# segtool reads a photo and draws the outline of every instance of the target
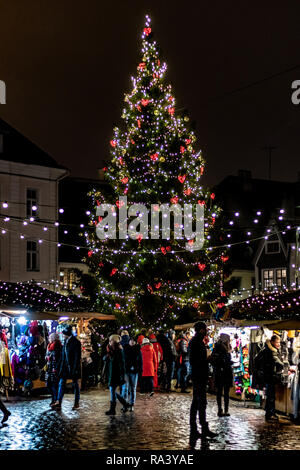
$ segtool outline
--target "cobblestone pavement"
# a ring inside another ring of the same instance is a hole
[[[101,389],[82,392],[80,409],[72,412],[73,398],[71,394],[65,395],[62,411],[54,411],[49,407],[50,397],[33,398],[16,401],[12,398],[6,403],[12,414],[7,423],[0,428],[0,450],[32,450],[37,449],[60,450],[99,450],[103,449],[114,450],[187,450],[189,433],[189,410],[192,396],[178,393],[165,394],[157,393],[152,397],[138,395],[134,413],[121,413],[121,404],[117,405],[117,416],[106,416],[105,412],[109,406],[109,392]],[[230,417],[218,418],[215,397],[209,395],[207,413],[211,429],[219,434],[217,438],[205,444],[197,441],[196,449],[215,450],[300,450],[300,427],[291,424],[287,418],[281,418],[278,424],[265,423],[263,410],[245,406],[242,402],[230,401]]]

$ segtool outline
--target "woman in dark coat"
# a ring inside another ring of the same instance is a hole
[[[72,384],[75,395],[75,399],[73,409],[79,409],[80,391],[78,381],[81,376],[81,343],[72,333],[72,328],[69,324],[62,332],[65,337],[65,341],[63,347],[58,375],[60,379],[58,389],[58,399],[54,405],[56,409],[61,409],[62,400],[65,392],[65,388],[67,379],[72,379]]]
[[[62,345],[59,339],[59,335],[55,333],[52,333],[49,338],[49,344],[47,350],[46,356],[47,366],[47,372],[48,376],[47,381],[47,386],[52,396],[52,400],[49,406],[53,406],[56,402],[58,398],[58,387],[59,381],[58,372],[60,364],[62,348]]]
[[[215,384],[217,391],[218,417],[226,416],[230,416],[229,411],[229,391],[233,384],[233,374],[231,364],[232,364],[231,357],[231,353],[230,336],[226,334],[221,334],[219,339],[215,345],[212,354],[211,358],[211,362],[214,368],[214,374]],[[224,399],[225,411],[223,414],[222,403],[222,394],[224,390]]]
[[[111,335],[109,339],[109,343],[107,347],[107,358],[106,356],[108,371],[108,384],[110,391],[110,409],[105,413],[108,415],[116,415],[116,398],[120,401],[123,406],[122,411],[125,412],[128,410],[129,406],[127,402],[123,399],[121,395],[116,392],[118,386],[121,392],[122,386],[125,382],[125,359],[124,352],[123,348],[120,343],[121,339],[119,335]]]

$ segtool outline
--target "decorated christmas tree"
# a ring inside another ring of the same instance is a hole
[[[111,159],[104,169],[106,179],[110,184],[110,192],[95,190],[90,193],[93,206],[91,213],[90,228],[85,234],[89,248],[86,260],[99,283],[97,309],[103,313],[115,314],[121,326],[170,326],[177,322],[196,320],[205,312],[210,311],[210,303],[220,302],[222,298],[222,278],[224,262],[227,258],[220,244],[220,235],[217,228],[220,210],[215,203],[215,195],[202,187],[201,178],[204,171],[204,161],[201,151],[196,150],[196,136],[189,123],[189,115],[177,112],[175,99],[170,85],[165,84],[166,64],[161,60],[157,44],[153,37],[150,19],[147,15],[142,34],[142,50],[136,78],[132,78],[134,90],[125,96],[125,104],[122,115],[125,124],[122,130],[116,127],[111,142]],[[169,216],[160,209],[161,205],[184,208],[186,203],[196,210],[200,205],[204,210],[204,243],[202,249],[196,249],[196,237],[179,237],[178,233],[183,230],[186,218],[178,219],[174,210],[170,217],[170,231],[162,231],[163,219]],[[105,237],[99,238],[108,219],[116,222]],[[135,211],[136,204],[147,205],[148,210]],[[106,206],[107,216],[99,210],[105,203],[113,206]],[[124,219],[127,210],[129,217]]]

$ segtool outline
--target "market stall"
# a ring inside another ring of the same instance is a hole
[[[74,334],[78,336],[82,344],[82,365],[83,369],[92,363],[93,348],[91,342],[91,332],[89,328],[89,322],[94,319],[105,321],[115,320],[113,315],[104,315],[94,312],[33,312],[22,309],[0,306],[0,390],[7,395],[9,391],[30,393],[33,389],[46,387],[44,370],[45,358],[49,335],[54,332],[59,334],[63,340],[62,332],[67,324],[72,324]]]

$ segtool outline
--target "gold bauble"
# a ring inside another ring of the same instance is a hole
[[[184,122],[185,120],[186,122],[189,121],[189,117],[187,116],[185,116],[184,118]]]
[[[159,160],[161,162],[165,162],[165,158],[164,157],[160,157]]]
[[[154,115],[158,116],[159,115],[159,111],[157,110],[155,110],[154,113]]]

